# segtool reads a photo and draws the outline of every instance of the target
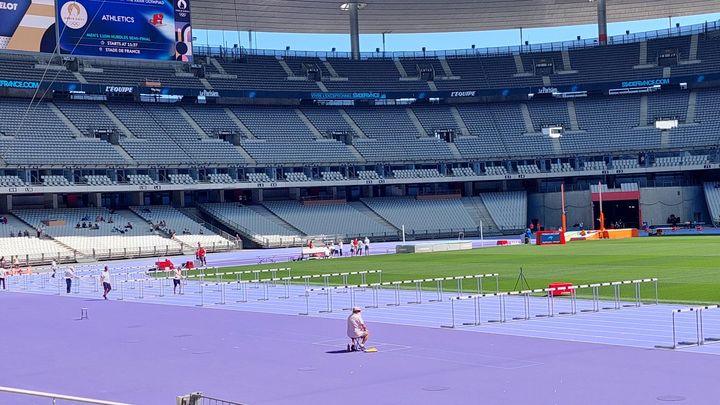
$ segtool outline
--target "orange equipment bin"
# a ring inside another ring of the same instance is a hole
[[[573,284],[572,283],[560,282],[552,282],[554,283],[550,283],[548,287],[550,288],[569,287],[573,286]],[[566,289],[568,290],[554,291],[551,292],[552,296],[571,295],[571,289]]]

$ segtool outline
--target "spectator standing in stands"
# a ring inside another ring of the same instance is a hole
[[[179,267],[177,267],[173,269],[173,294],[177,294],[177,290],[179,287],[182,293],[181,281],[182,277],[182,269]]]
[[[56,277],[57,265],[56,261],[53,259],[51,262],[51,267],[52,273],[51,277],[54,278]]]
[[[11,258],[12,268],[13,270],[18,268],[19,266],[19,261],[17,257],[18,256],[13,256],[12,260]]]
[[[112,289],[111,284],[111,277],[110,275],[108,266],[105,266],[103,271],[101,274],[101,280],[104,292],[103,297],[106,301],[107,300],[107,296]]]
[[[368,237],[365,237],[364,242],[364,246],[365,254],[367,257],[370,253],[370,241]]]
[[[6,271],[3,265],[1,268],[0,266],[0,284],[2,284],[2,289],[5,290],[6,288],[6,284],[5,279],[6,275]]]
[[[74,268],[70,265],[65,271],[64,276],[65,274],[66,288],[66,293],[70,295],[72,284],[72,280],[76,277]]]

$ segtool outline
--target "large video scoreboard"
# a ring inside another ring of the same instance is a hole
[[[57,27],[60,51],[64,54],[102,56],[162,60],[174,60],[190,62],[192,60],[190,8],[189,0],[57,0]]]
[[[192,42],[190,0],[0,0],[0,49],[41,52],[53,52],[57,43],[60,53],[67,55],[84,55],[192,62]]]

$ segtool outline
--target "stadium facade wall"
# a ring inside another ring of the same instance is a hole
[[[691,221],[697,219],[701,222],[710,223],[710,216],[705,199],[702,186],[688,186],[684,187],[640,188],[641,197],[640,204],[643,220],[651,225],[663,225],[667,223],[667,218],[672,214],[679,216],[682,222]]]
[[[710,215],[705,201],[704,192],[701,186],[676,187],[649,187],[640,189],[640,205],[643,221],[655,226],[666,225],[668,217],[672,214],[680,217],[683,222],[696,220],[710,224]],[[561,196],[559,192],[533,193],[528,195],[528,221],[537,218],[546,229],[551,228],[555,229],[561,226]],[[567,221],[569,229],[576,223],[583,222],[587,228],[595,224],[593,217],[593,206],[591,200],[591,192],[587,190],[566,192]]]
[[[537,218],[546,229],[558,229],[561,225],[561,193],[557,192],[549,193],[533,193],[528,195],[528,221]],[[583,191],[573,191],[565,193],[567,212],[567,219],[568,227],[572,227],[574,224],[582,222],[587,227],[591,227],[593,223],[593,215],[591,198],[591,194],[589,190]]]

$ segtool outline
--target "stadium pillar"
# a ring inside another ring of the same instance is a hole
[[[209,194],[210,200],[211,202],[224,203],[225,201],[225,190],[212,190]]]
[[[472,197],[473,195],[473,183],[471,182],[465,182],[464,185],[464,196],[467,197]]]
[[[253,189],[252,192],[252,202],[256,203],[260,203],[263,202],[263,190],[261,189]]]
[[[600,45],[606,45],[608,37],[607,32],[607,15],[606,0],[597,0],[598,28],[598,37]]]
[[[44,204],[45,208],[57,209],[58,207],[58,195],[56,194],[44,194]]]
[[[351,48],[352,60],[359,60],[360,58],[359,26],[359,11],[360,7],[359,3],[355,2],[348,2],[347,5],[350,17],[350,32]]]
[[[12,195],[9,194],[4,196],[0,197],[0,213],[6,214],[10,212],[12,209]]]
[[[185,207],[185,192],[181,190],[179,191],[173,191],[172,194],[172,205],[175,207]]]
[[[93,204],[96,207],[101,207],[102,205],[102,193],[91,193],[89,196],[89,202]]]
[[[134,192],[136,193],[131,193],[130,198],[131,204],[135,206],[140,206],[144,205],[144,193],[142,192]]]

